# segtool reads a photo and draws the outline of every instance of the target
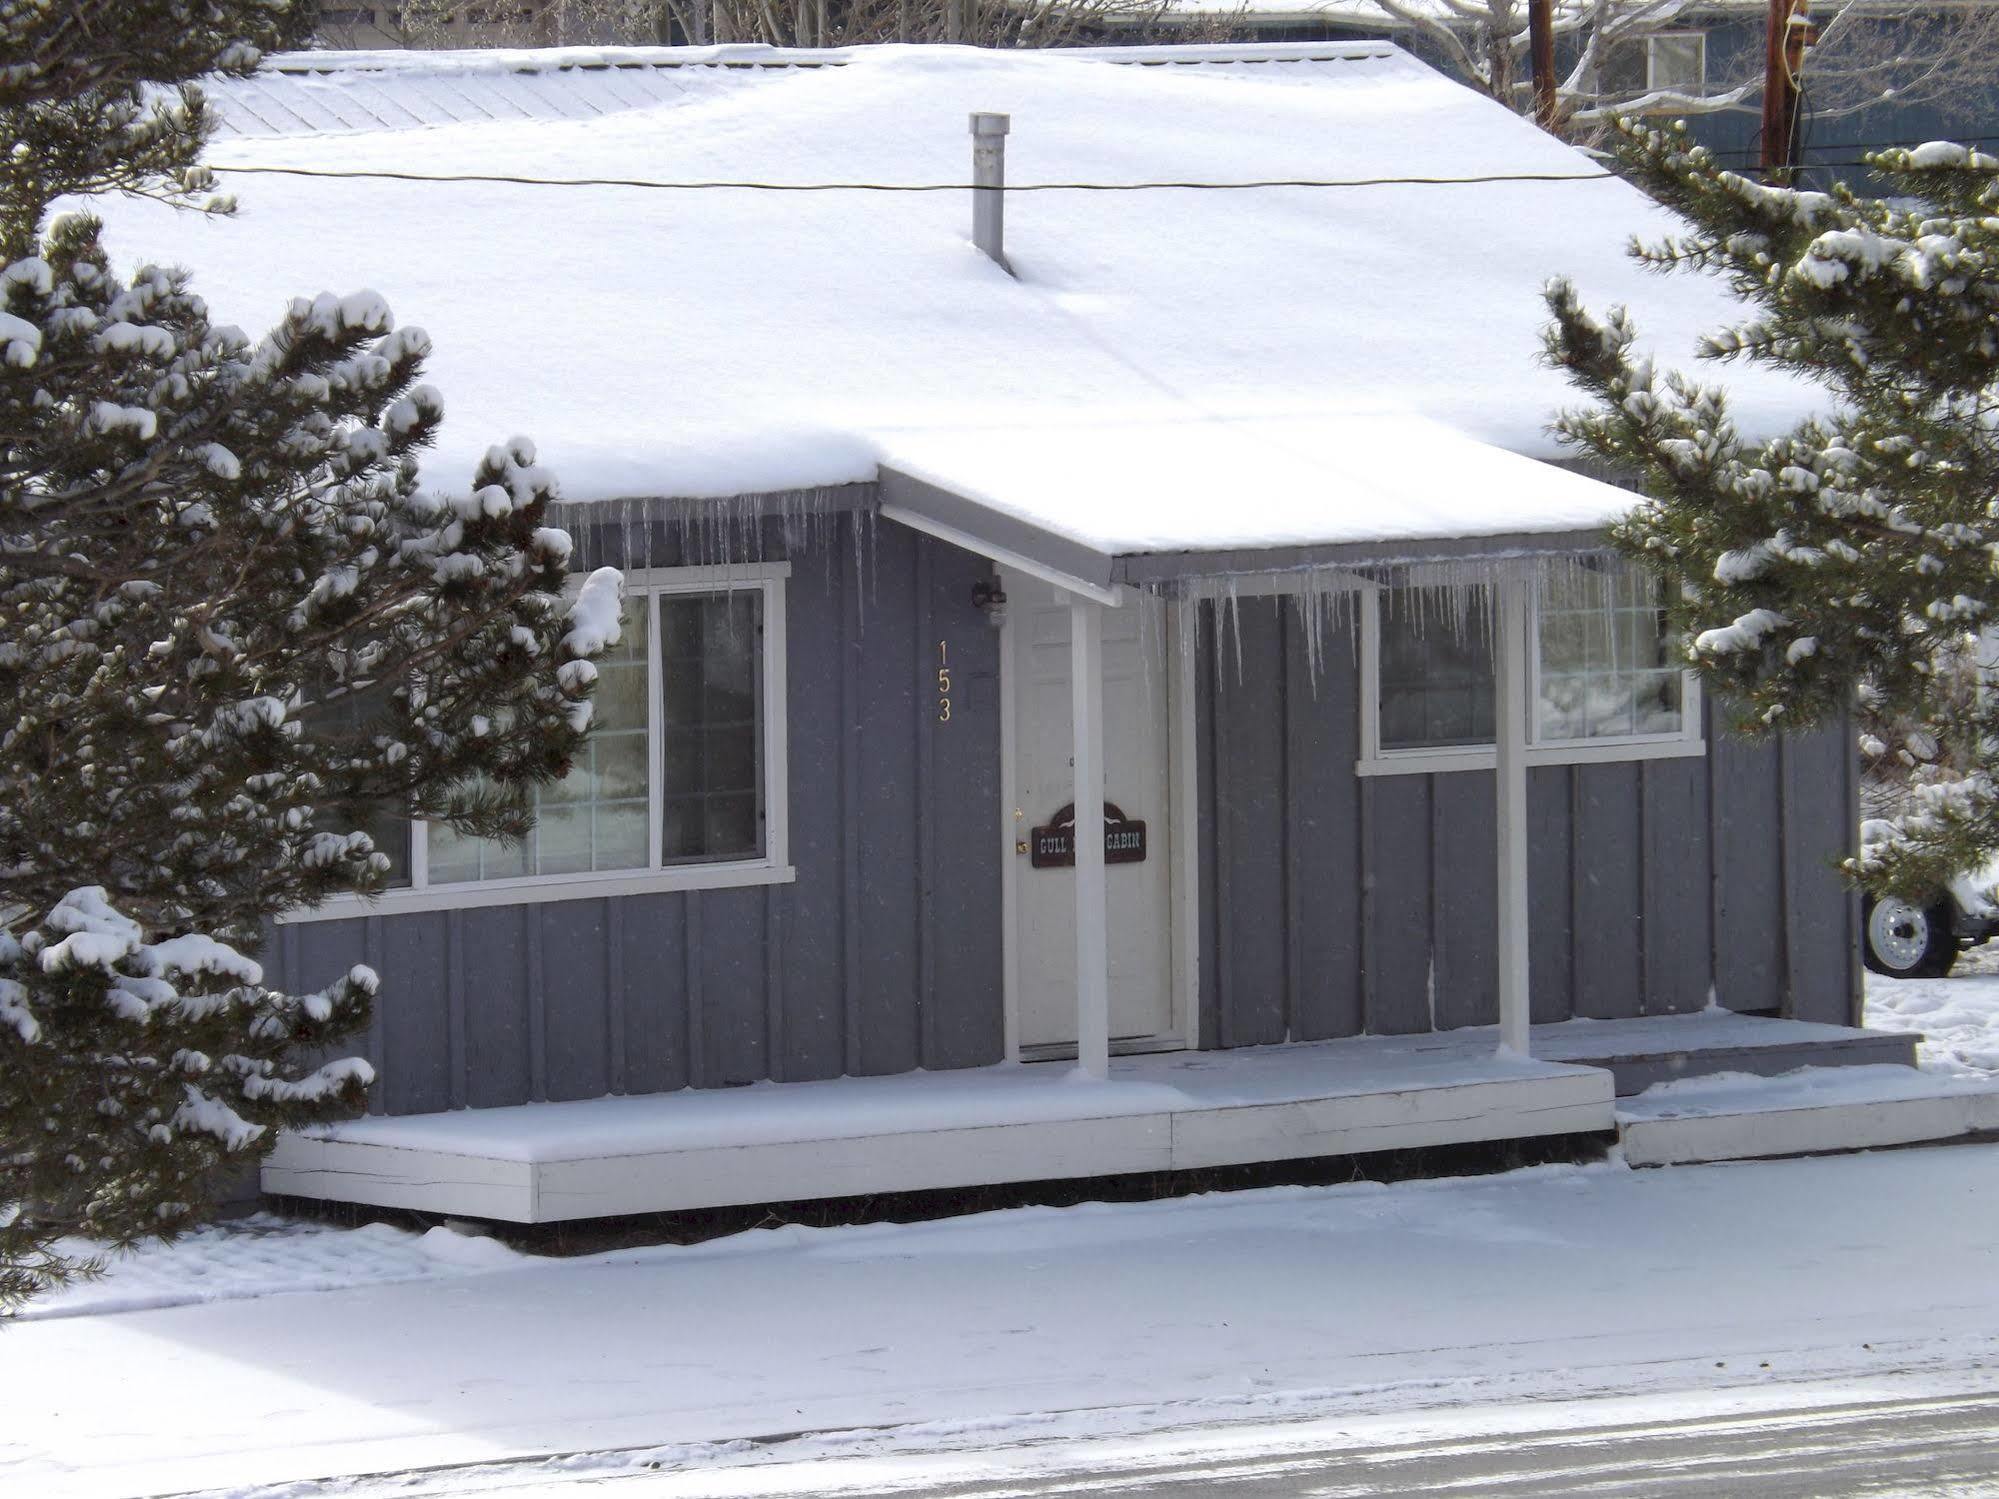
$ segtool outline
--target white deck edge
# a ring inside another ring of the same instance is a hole
[[[1613,1079],[1602,1070],[1551,1065],[1523,1078],[1471,1080],[1270,1103],[1229,1104],[1130,1114],[872,1134],[858,1137],[702,1147],[522,1163],[457,1152],[284,1135],[262,1169],[262,1187],[269,1193],[527,1223],[893,1192],[1182,1170],[1606,1130],[1614,1127]]]
[[[1780,1109],[1758,1109],[1650,1118],[1619,1116],[1618,1125],[1624,1158],[1633,1166],[1660,1166],[1806,1155],[1949,1141],[1999,1130],[1999,1092],[1948,1090],[1935,1095],[1833,1100]]]

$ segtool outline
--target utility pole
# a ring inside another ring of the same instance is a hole
[[[1555,72],[1552,0],[1528,0],[1531,78],[1535,101],[1535,118],[1544,130],[1552,131],[1557,127],[1558,99]]]
[[[1807,0],[1769,0],[1766,33],[1766,70],[1762,118],[1762,168],[1767,180],[1789,183],[1797,170],[1798,104],[1806,49],[1816,38]]]

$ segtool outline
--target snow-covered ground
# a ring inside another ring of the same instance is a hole
[[[0,1492],[50,1499],[206,1490],[302,1499],[336,1476],[436,1470],[339,1492],[531,1492],[658,1466],[705,1491],[789,1492],[775,1465],[807,1458],[821,1465],[1032,1443],[1185,1440],[1188,1428],[1304,1422],[1360,1432],[1502,1409],[1516,1422],[1529,1403],[1633,1396],[1782,1402],[1809,1381],[1823,1398],[1864,1398],[1913,1379],[1970,1390],[1999,1353],[1999,1148],[1976,1146],[1642,1172],[1614,1162],[1442,1182],[1266,1190],[1130,1205],[1005,1211],[928,1224],[756,1231],[694,1247],[647,1247],[572,1259],[538,1258],[445,1229],[341,1228],[258,1217],[119,1259],[104,1280],[47,1300],[0,1333]],[[1975,964],[1949,981],[1871,985],[1872,1024],[1938,1027],[1925,1060],[1953,1073],[1999,1073],[1999,976]]]
[[[1976,948],[1962,958],[1955,973],[1941,980],[1895,980],[1869,974],[1864,1022],[1874,1029],[1919,1032],[1925,1038],[1919,1045],[1919,1062],[1928,1069],[1986,1078],[1999,1077],[1999,952]]]
[[[517,1268],[535,1262],[495,1240],[436,1228],[420,1234],[379,1223],[347,1228],[262,1215],[202,1228],[169,1245],[152,1245],[112,1260],[103,1278],[82,1283],[30,1305],[18,1315],[29,1321],[110,1314],[283,1294],[448,1278],[481,1270]]]
[[[671,1468],[769,1462],[785,1455],[965,1447],[1170,1430],[1216,1422],[1400,1415],[1431,1408],[1649,1391],[1966,1371],[1999,1356],[1999,1150],[1967,1147],[1649,1172],[1603,1163],[1454,1181],[1258,1191],[1133,1205],[1019,1210],[919,1225],[752,1232],[694,1248],[653,1247],[569,1260],[525,1260],[382,1229],[215,1233],[178,1250],[178,1268],[144,1254],[92,1293],[101,1309],[123,1281],[142,1303],[179,1278],[208,1300],[176,1307],[28,1319],[0,1334],[0,1491],[50,1498],[221,1490],[447,1465],[405,1492],[448,1492],[457,1466],[529,1458],[536,1482],[655,1463]],[[277,1295],[284,1267],[272,1246],[291,1244],[302,1294]],[[354,1285],[325,1290],[345,1262]]]

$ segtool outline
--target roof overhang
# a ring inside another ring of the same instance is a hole
[[[1188,421],[1171,428],[1123,424],[1003,427],[976,431],[897,433],[885,437],[878,483],[881,515],[1086,597],[1114,604],[1125,587],[1166,588],[1206,580],[1568,554],[1602,549],[1606,527],[1638,500],[1631,491],[1567,464],[1523,457],[1420,419],[1384,414],[1363,419]]]
[[[1115,558],[1112,574],[1117,582],[1138,586],[1156,586],[1187,578],[1237,577],[1287,572],[1371,569],[1462,562],[1482,558],[1509,559],[1572,554],[1599,550],[1607,544],[1606,533],[1600,528],[1544,532],[1519,532],[1488,535],[1262,548],[1235,551],[1147,553]]]
[[[1083,596],[1107,603],[1118,603],[1116,567],[1120,559],[929,481],[883,466],[878,479],[880,515]]]

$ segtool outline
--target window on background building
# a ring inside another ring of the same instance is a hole
[[[1694,32],[1655,35],[1647,39],[1647,91],[1669,90],[1684,94],[1699,94],[1705,87],[1705,35]]]
[[[1666,90],[1684,94],[1700,94],[1706,87],[1705,35],[1694,31],[1658,34],[1614,43],[1608,48],[1599,71],[1599,93],[1606,97],[1629,97]]]
[[[1699,747],[1697,699],[1673,648],[1657,583],[1641,572],[1615,564],[1558,571],[1542,581],[1534,602],[1530,755],[1556,762],[1566,757],[1616,758],[1620,746],[1639,754]],[[1489,755],[1495,724],[1491,626],[1488,611],[1471,592],[1407,588],[1380,590],[1374,600],[1374,697],[1364,759],[1385,770],[1398,760],[1428,769],[1440,758]]]

